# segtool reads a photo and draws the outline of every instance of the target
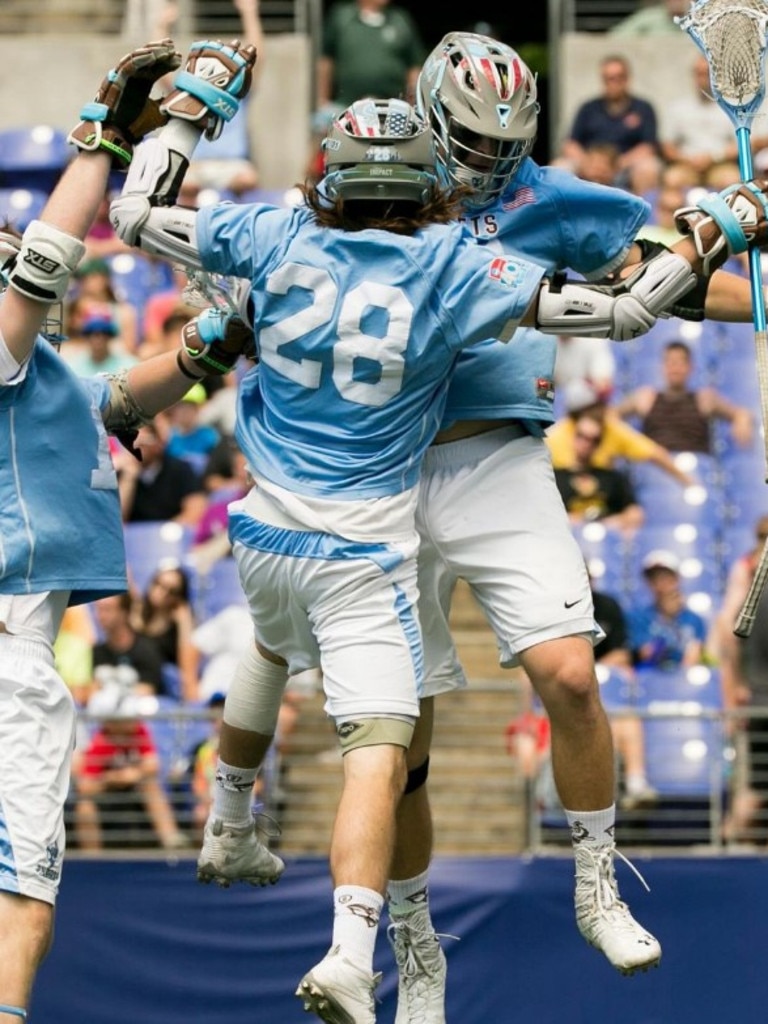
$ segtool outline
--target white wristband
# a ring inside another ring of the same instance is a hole
[[[70,277],[84,255],[86,248],[82,241],[43,221],[33,219],[26,229],[21,240],[21,249],[9,276],[9,285],[28,298],[38,302],[49,304],[62,301],[66,294]]]

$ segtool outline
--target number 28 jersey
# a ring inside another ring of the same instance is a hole
[[[239,384],[237,439],[257,477],[306,496],[350,501],[396,495],[417,484],[421,460],[442,419],[450,375],[461,349],[489,337],[508,340],[536,294],[544,270],[516,256],[497,255],[476,244],[460,224],[434,225],[410,237],[379,230],[350,232],[318,227],[307,208],[282,209],[260,204],[221,204],[198,211],[197,237],[203,265],[209,271],[250,280],[259,363]]]

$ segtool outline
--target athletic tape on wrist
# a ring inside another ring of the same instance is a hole
[[[32,220],[23,234],[19,255],[9,275],[9,285],[22,294],[35,301],[46,303],[63,301],[67,291],[70,277],[85,253],[86,248],[82,241],[43,221]]]

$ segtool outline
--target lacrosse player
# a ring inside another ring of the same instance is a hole
[[[107,432],[115,432],[129,443],[137,428],[159,410],[179,400],[195,378],[228,371],[250,341],[233,317],[227,324],[228,334],[209,345],[220,325],[215,315],[202,314],[199,324],[188,325],[185,351],[164,354],[116,375],[78,379],[58,355],[60,320],[53,330],[48,313],[62,304],[70,276],[85,252],[83,240],[107,188],[110,168],[127,166],[134,144],[165,119],[150,94],[156,80],[178,66],[180,58],[170,40],[146,44],[124,57],[103,81],[95,101],[86,105],[69,140],[80,149],[54,190],[39,220],[32,221],[21,238],[7,227],[0,233],[0,453],[0,490],[3,496],[0,530],[0,985],[0,1022],[14,1024],[25,1019],[35,976],[52,940],[54,911],[65,847],[63,808],[68,793],[75,732],[75,709],[71,694],[54,667],[53,645],[65,608],[128,589],[116,475],[110,457]],[[186,350],[201,351],[200,331],[207,336],[205,359],[190,360]]]
[[[728,232],[702,210],[690,213],[696,235],[619,282],[600,285],[545,280],[540,264],[482,249],[455,220],[457,196],[441,189],[429,130],[403,100],[360,100],[336,120],[325,141],[326,172],[319,188],[307,187],[302,206],[286,210],[263,204],[218,204],[194,211],[174,204],[199,136],[217,131],[216,109],[227,110],[239,71],[230,51],[206,46],[193,49],[163,108],[169,124],[138,148],[121,194],[111,205],[111,222],[124,241],[207,273],[250,280],[249,318],[256,333],[260,363],[240,383],[237,435],[257,484],[245,499],[230,506],[230,534],[258,645],[242,663],[227,694],[213,806],[197,867],[200,881],[273,883],[285,867],[259,840],[251,816],[249,791],[271,740],[287,675],[322,666],[327,710],[335,720],[343,755],[344,783],[329,854],[335,887],[333,935],[329,954],[301,980],[296,994],[323,1020],[375,1023],[374,943],[390,866],[396,808],[406,784],[405,752],[411,741],[422,678],[422,645],[416,611],[415,509],[421,459],[443,417],[449,378],[459,350],[490,337],[509,339],[520,322],[548,331],[628,338],[646,332],[660,313],[748,239],[733,227],[739,213],[754,245],[766,241],[763,199],[750,189],[717,208]],[[587,598],[576,592],[579,634],[596,631]],[[427,774],[420,765],[407,787],[416,790]]]

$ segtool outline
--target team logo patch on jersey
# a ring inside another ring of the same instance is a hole
[[[508,287],[515,287],[523,280],[524,274],[523,266],[513,258],[506,256],[499,256],[492,261],[489,268],[489,277]]]
[[[554,401],[554,381],[550,378],[540,377],[536,379],[535,386],[537,398],[550,401]]]

